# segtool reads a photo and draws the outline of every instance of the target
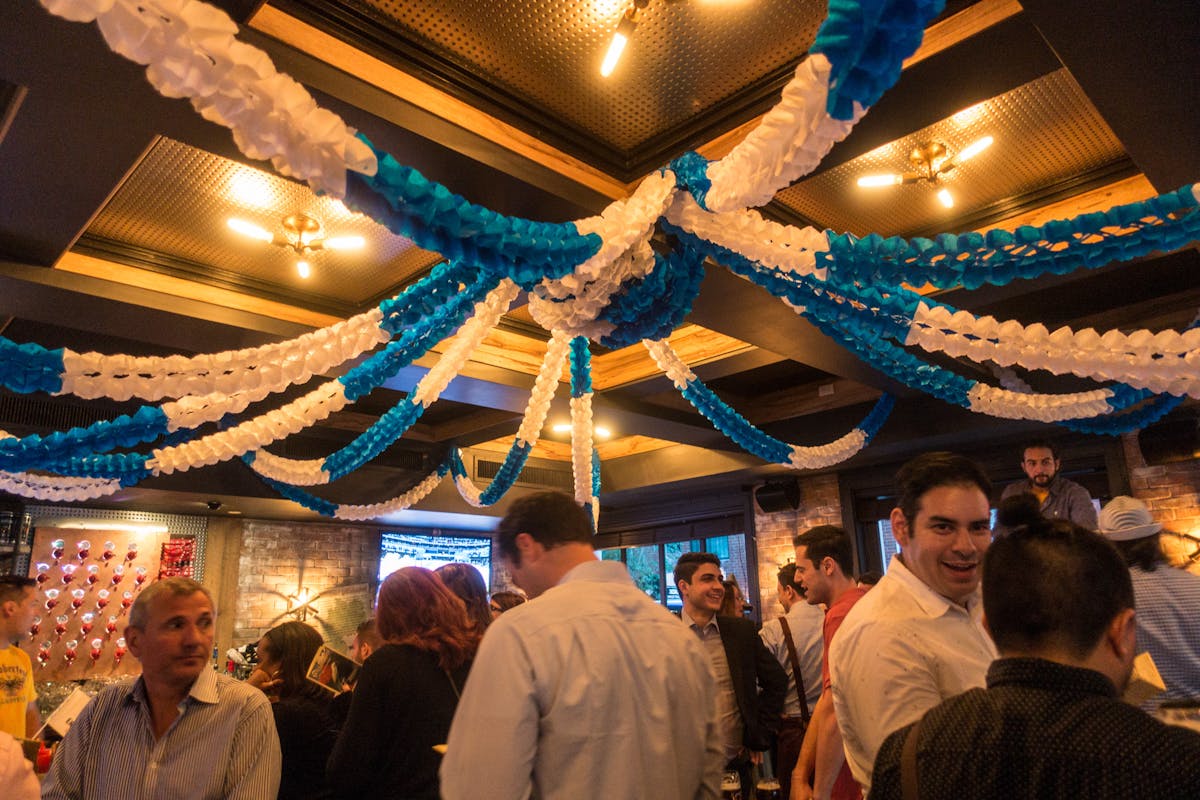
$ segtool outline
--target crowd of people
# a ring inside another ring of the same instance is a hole
[[[675,615],[639,590],[622,563],[597,559],[590,514],[566,495],[546,491],[514,501],[495,534],[501,561],[521,591],[488,594],[479,572],[469,565],[400,569],[382,581],[373,618],[358,626],[349,654],[363,666],[333,694],[305,678],[323,637],[305,622],[287,622],[264,632],[258,643],[259,664],[244,683],[209,669],[216,610],[209,590],[187,578],[150,583],[132,607],[125,639],[142,668],[140,678],[110,686],[90,701],[59,746],[39,793],[43,798],[485,798],[711,798],[724,797],[838,798],[1200,798],[1200,733],[1160,721],[1153,713],[1164,703],[1200,697],[1200,577],[1167,566],[1159,541],[1162,527],[1139,500],[1117,496],[1097,515],[1080,510],[1078,486],[1062,479],[1054,450],[1038,442],[1022,452],[1028,482],[1002,502],[995,536],[991,522],[991,484],[982,467],[961,455],[929,452],[897,472],[897,502],[888,522],[899,548],[883,576],[855,576],[852,540],[839,526],[819,525],[795,536],[793,559],[778,570],[776,593],[784,614],[758,628],[744,616],[745,599],[712,553],[684,552],[672,570],[682,607]],[[0,580],[0,630],[12,639],[28,625],[30,586],[22,579]],[[1167,690],[1139,707],[1121,700],[1139,653],[1151,656]],[[0,733],[0,785],[13,800],[38,796],[37,781],[9,757],[11,738]],[[30,736],[39,720],[23,682],[0,707],[2,730]]]

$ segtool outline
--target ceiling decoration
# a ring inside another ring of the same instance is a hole
[[[131,415],[55,435],[0,438],[3,488],[28,496],[79,499],[110,493],[154,474],[172,474],[240,457],[283,495],[327,515],[364,520],[420,502],[450,473],[464,498],[474,505],[492,505],[513,485],[541,433],[564,366],[570,376],[571,442],[575,498],[597,512],[600,474],[594,443],[590,340],[619,347],[640,341],[688,402],[740,447],[769,462],[806,470],[839,463],[863,448],[886,421],[895,399],[885,394],[848,433],[817,447],[786,443],[756,427],[721,400],[677,354],[668,339],[691,309],[708,258],[779,297],[817,328],[892,379],[973,411],[1008,418],[1063,422],[1079,430],[1108,433],[1142,427],[1188,397],[1200,397],[1200,374],[1193,368],[1200,330],[1125,333],[1047,329],[970,313],[909,291],[905,282],[939,288],[997,286],[1184,247],[1200,239],[1200,199],[1191,186],[1145,201],[1009,232],[944,234],[932,240],[845,236],[778,225],[745,207],[811,171],[894,81],[940,3],[930,2],[921,20],[891,12],[864,26],[861,10],[844,4],[832,9],[805,61],[762,127],[719,162],[686,153],[597,218],[557,225],[508,217],[471,204],[362,140],[341,149],[347,170],[347,205],[449,260],[394,298],[343,323],[276,345],[205,356],[137,359],[60,351],[0,340],[8,389],[115,398],[178,399],[140,407]],[[335,504],[301,488],[335,481],[366,465],[409,430],[446,389],[523,290],[531,294],[531,314],[551,335],[515,441],[487,489],[473,486],[456,447],[418,485],[390,499],[365,505]],[[91,14],[122,16],[125,26],[100,26],[114,50],[127,52],[148,39],[135,23],[176,33],[139,54],[153,76],[178,61],[178,48],[195,48],[183,58],[207,71],[153,82],[212,103],[210,87],[223,85],[222,108],[251,108],[263,86],[222,80],[238,67],[207,52],[212,40],[190,34],[222,27],[224,16],[208,10],[175,20],[153,2],[107,4],[97,0]],[[313,425],[379,388],[457,328],[453,341],[416,387],[351,442],[323,459],[297,460],[271,454],[265,447]],[[997,388],[942,367],[941,355],[1106,381],[1087,391],[1057,393]],[[276,167],[332,187],[337,185],[324,150],[315,170],[309,121],[283,119],[269,152]],[[348,362],[348,371],[271,411],[251,411],[251,405]],[[258,131],[281,123],[270,101],[227,121],[237,131]],[[650,247],[650,237],[658,227],[668,235],[665,255]],[[157,441],[150,454],[110,452]],[[254,61],[252,52],[237,51],[236,60]],[[242,143],[257,153],[254,134]]]

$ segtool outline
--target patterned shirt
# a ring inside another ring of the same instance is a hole
[[[1200,698],[1200,576],[1162,564],[1150,573],[1137,566],[1129,568],[1135,595],[1138,649],[1150,653],[1163,679],[1168,691],[1147,701],[1143,708],[1150,711],[1164,701],[1185,698]]]
[[[56,753],[43,788],[42,800],[220,800],[274,800],[280,783],[280,748],[269,701],[260,690],[205,668],[179,706],[179,715],[161,738],[155,738],[148,698],[141,678],[104,689],[80,713]]]
[[[942,703],[924,716],[917,738],[918,795],[923,800],[972,800],[976,798],[1032,798],[1054,800],[1152,798],[1156,800],[1194,800],[1200,796],[1200,733],[1164,724],[1142,711],[1120,701],[1111,682],[1098,672],[1031,658],[1005,658],[996,661],[988,670],[987,689],[975,689]],[[887,737],[876,761],[870,800],[901,800],[901,753],[910,725]]]

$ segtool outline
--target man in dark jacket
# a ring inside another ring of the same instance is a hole
[[[695,631],[711,661],[718,683],[718,714],[728,762],[726,770],[739,772],[744,797],[754,788],[750,784],[752,764],[761,763],[761,754],[770,747],[772,735],[779,729],[788,681],[787,674],[763,644],[751,622],[746,619],[716,616],[724,594],[719,558],[712,553],[687,553],[680,557],[674,571],[674,577],[683,605],[680,619]]]

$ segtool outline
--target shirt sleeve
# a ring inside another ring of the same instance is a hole
[[[278,794],[281,772],[281,750],[270,704],[265,695],[257,693],[247,700],[234,735],[234,740],[230,748],[231,758],[227,768],[225,797],[229,800],[269,800]]]
[[[39,795],[39,785],[30,765],[25,759],[21,748],[14,738],[7,734],[0,732],[0,786],[4,787],[7,800],[36,800]]]
[[[449,732],[446,754],[440,769],[442,800],[475,800],[483,793],[490,797],[520,800],[531,797],[540,718],[533,666],[528,651],[517,630],[502,617],[488,629],[466,683]]]

